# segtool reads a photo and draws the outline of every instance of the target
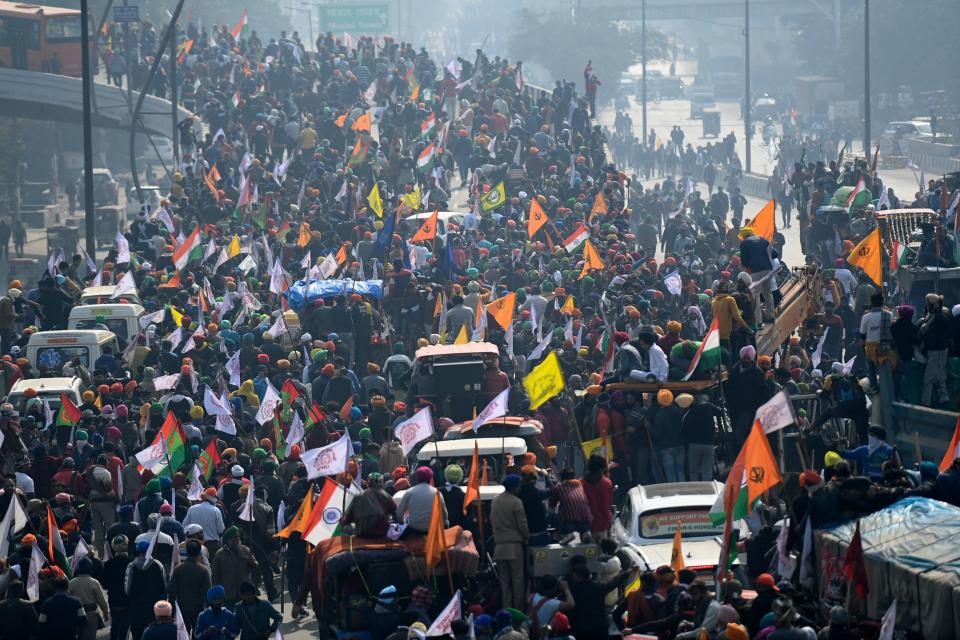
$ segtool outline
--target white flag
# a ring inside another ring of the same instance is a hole
[[[857,356],[855,354],[851,359],[843,364],[842,371],[843,375],[848,375],[852,372],[855,361]]]
[[[39,600],[39,573],[43,566],[47,562],[45,557],[39,549],[37,543],[32,543],[31,556],[28,572],[26,590],[30,601],[35,601]]]
[[[238,349],[228,360],[225,365],[225,368],[229,374],[230,377],[229,382],[231,385],[239,387],[241,383],[239,357],[240,353]]]
[[[825,340],[830,329],[829,326],[825,328],[824,332],[818,342],[815,350],[810,357],[811,364],[813,369],[818,369],[822,358],[822,353]]]
[[[405,456],[409,455],[415,446],[422,441],[434,436],[434,431],[431,408],[428,405],[415,414],[410,418],[398,424],[394,428],[394,435],[400,442]]]
[[[175,351],[183,340],[183,327],[178,327],[163,339],[171,341],[171,351]]]
[[[530,362],[538,360],[549,345],[552,340],[552,333],[546,336],[528,356],[527,361]]]
[[[254,484],[254,480],[251,476],[247,493],[243,507],[239,516],[240,519],[246,522],[252,522],[254,519],[253,513],[255,485]]]
[[[6,514],[0,523],[0,557],[7,558],[9,549],[10,534],[15,534],[28,525],[28,517],[24,509],[16,495],[14,495],[10,501]]]
[[[128,270],[117,284],[111,297],[113,300],[129,293],[137,294],[138,292],[132,270]]]
[[[129,264],[131,260],[131,256],[129,248],[129,244],[126,238],[119,232],[116,235],[115,239],[117,246],[117,255],[116,264]]]
[[[482,426],[494,419],[507,415],[510,388],[505,389],[489,402],[487,406],[477,416],[473,421],[472,428],[475,432]]]
[[[198,501],[202,499],[202,493],[204,489],[201,480],[202,472],[198,464],[195,463],[193,467],[193,475],[190,487],[189,487],[187,495],[188,500],[193,501]]]
[[[796,424],[796,419],[790,399],[786,389],[783,389],[760,407],[756,410],[755,419],[760,421],[765,433],[769,434],[775,432],[788,426]]]
[[[161,436],[157,441],[134,455],[140,465],[147,469],[153,469],[164,466],[166,461],[166,440]]]
[[[281,308],[276,320],[267,331],[278,343],[281,340],[282,336],[286,334],[288,330],[284,317],[282,309]]]
[[[146,560],[148,561],[153,558],[154,550],[159,536],[161,524],[161,519],[158,514],[156,527],[153,531],[148,548],[145,555]]]
[[[168,375],[155,377],[153,381],[156,390],[159,391],[169,390],[175,388],[182,374],[178,373]]]
[[[893,640],[897,614],[897,600],[894,599],[885,613],[882,618],[881,624],[881,628],[879,633],[878,640]]]
[[[146,314],[140,317],[138,322],[141,329],[146,329],[151,324],[159,325],[163,322],[166,312],[166,306],[157,311],[149,314]]]
[[[170,234],[173,234],[175,231],[175,226],[168,212],[165,207],[161,206],[157,212],[157,217],[164,225]]]
[[[284,271],[280,263],[279,258],[277,258],[270,273],[269,291],[278,295],[282,293],[286,284]]]
[[[50,406],[49,401],[45,398],[43,401],[43,412],[45,428],[47,428],[52,425],[55,419],[55,415]],[[6,557],[4,556],[0,555],[0,557]]]
[[[205,387],[203,405],[207,414],[216,416],[223,415],[231,415],[231,410],[222,403],[220,398],[211,392],[210,386]]]
[[[326,256],[319,266],[319,272],[323,280],[327,279],[335,273],[339,265],[332,253]]]
[[[286,440],[285,457],[289,457],[292,451],[292,447],[302,441],[305,435],[305,431],[303,422],[298,412],[294,411],[294,414]]]
[[[682,291],[682,280],[678,271],[675,271],[664,278],[664,282],[669,292],[674,295],[680,295]]]
[[[368,87],[364,94],[364,97],[367,102],[373,102],[375,98],[377,89],[377,82],[375,78]]]
[[[777,573],[782,579],[791,580],[797,564],[796,559],[789,554],[787,546],[789,531],[789,517],[781,524],[781,530],[778,536],[777,543],[777,550],[778,554],[777,565]]]
[[[74,552],[70,560],[71,571],[75,574],[80,559],[89,555],[90,549],[82,537],[80,537]],[[108,540],[106,544],[110,544]]]
[[[803,544],[801,553],[799,582],[801,586],[810,589],[815,583],[816,570],[814,565],[813,540],[812,527],[809,518],[807,518],[803,539]]]
[[[435,619],[429,628],[426,632],[426,637],[434,637],[439,636],[452,635],[452,622],[462,619],[461,592],[457,591],[449,602]]]
[[[337,441],[323,447],[307,450],[301,454],[301,459],[307,470],[309,479],[313,479],[318,477],[335,475],[346,471],[348,462],[353,451],[351,440],[347,432]]]
[[[188,631],[178,605],[174,600],[175,616],[175,621],[177,632],[177,640],[190,640],[190,635]],[[178,555],[177,549],[174,550],[175,555]]]
[[[276,410],[281,402],[281,398],[279,394],[272,384],[267,379],[267,389],[261,402],[256,417],[256,421],[261,425],[273,420],[276,414]]]

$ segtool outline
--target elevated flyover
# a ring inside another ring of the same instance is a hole
[[[0,115],[4,116],[79,124],[82,116],[82,82],[80,78],[0,67]],[[131,120],[126,91],[114,86],[93,82],[93,123],[95,127],[130,130]],[[145,99],[137,128],[141,132],[167,137],[172,136],[171,104],[169,100],[148,95]],[[178,107],[178,121],[192,115],[188,110]],[[135,102],[138,94],[132,95]]]

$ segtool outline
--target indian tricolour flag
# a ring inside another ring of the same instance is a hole
[[[567,252],[571,253],[575,250],[590,237],[589,228],[582,226],[578,228],[569,236],[563,241],[563,245]]]
[[[691,363],[687,373],[681,380],[685,381],[689,380],[697,368],[701,360],[704,355],[715,355],[719,353],[720,343],[718,324],[719,318],[714,318],[709,330],[707,334],[701,343]]]
[[[424,148],[419,155],[417,161],[417,166],[418,170],[427,171],[432,165],[436,149],[435,143],[431,143]]]
[[[733,516],[731,520],[735,521],[746,518],[748,514],[748,496],[747,481],[745,473],[741,471],[740,485],[740,489],[736,497],[732,512]],[[713,526],[719,526],[723,524],[726,518],[726,510],[724,502],[725,498],[725,492],[721,491],[717,497],[715,502],[711,508],[709,514]],[[727,482],[733,482],[732,478],[728,476]]]
[[[909,251],[909,248],[904,244],[895,239],[893,241],[893,250],[890,257],[890,263],[889,267],[891,271],[895,271],[906,263]]]
[[[861,176],[858,181],[855,187],[848,197],[845,205],[848,209],[852,205],[856,198],[858,193],[862,192],[867,190],[863,176]]]
[[[312,508],[310,521],[305,525],[303,539],[310,544],[316,545],[323,540],[340,535],[341,527],[341,520],[345,511],[350,504],[355,494],[353,487],[347,488],[329,477],[325,482],[320,495]]]
[[[177,247],[173,254],[173,261],[177,269],[184,269],[188,263],[195,258],[198,259],[202,256],[202,248],[200,236],[200,226],[198,225],[184,242]]]
[[[429,117],[424,121],[420,125],[420,137],[426,139],[429,135],[436,127],[436,117],[434,113],[431,113]]]
[[[241,98],[239,88],[234,93],[232,97],[232,105],[234,109],[239,108],[241,102]]]

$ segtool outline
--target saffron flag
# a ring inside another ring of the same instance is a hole
[[[313,492],[312,490],[307,493],[293,519],[280,531],[275,534],[275,537],[288,538],[293,532],[298,532],[303,536],[306,526],[311,518],[313,503]]]
[[[442,555],[446,550],[444,518],[444,511],[439,490],[435,491],[431,516],[425,543],[424,557],[429,571],[440,562]]]
[[[486,313],[490,314],[501,327],[506,330],[510,325],[514,316],[516,304],[516,293],[512,292],[490,303],[485,306]]]
[[[743,464],[748,492],[747,500],[749,506],[766,491],[780,483],[782,479],[777,462],[772,452],[769,440],[760,421],[755,419],[750,435],[745,443],[743,450],[744,454]]]
[[[776,227],[775,224],[775,208],[776,204],[774,200],[770,199],[761,210],[745,227],[750,227],[756,235],[764,238],[772,243]]]
[[[555,351],[551,351],[536,367],[527,374],[523,380],[523,385],[530,398],[530,411],[534,410],[559,393],[564,389],[564,380],[558,357]]]
[[[531,201],[528,223],[528,234],[531,239],[541,227],[549,221],[549,219],[537,199],[533,198]]]
[[[366,112],[356,119],[351,126],[351,130],[359,132],[364,132],[369,133],[371,130],[371,119],[370,112]]]
[[[475,445],[472,457],[465,496],[463,506],[463,514],[466,515],[469,506],[473,501],[480,500],[479,489],[479,455],[478,444],[475,440]]]
[[[592,218],[596,215],[601,214],[605,215],[609,212],[601,190],[596,196],[590,212],[590,218]]]
[[[584,249],[584,263],[579,278],[581,280],[588,275],[590,270],[601,270],[606,267],[600,255],[589,239],[586,239]]]
[[[960,458],[960,418],[958,418],[954,433],[949,445],[939,466],[940,472],[946,472],[952,465],[955,459]]]
[[[677,521],[671,552],[670,566],[676,573],[686,568],[682,548],[682,522]]]
[[[436,210],[431,216],[424,221],[420,228],[411,239],[411,242],[424,241],[431,241],[435,239],[437,234],[437,230],[439,210]]]
[[[880,231],[879,226],[869,234],[855,246],[846,259],[850,264],[859,268],[878,286],[882,288],[882,249]]]

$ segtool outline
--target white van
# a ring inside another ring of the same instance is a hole
[[[22,379],[16,382],[10,391],[5,401],[14,405],[14,409],[22,415],[26,413],[27,390],[32,389],[37,392],[36,397],[42,401],[46,400],[54,413],[58,412],[61,402],[61,394],[65,394],[78,406],[81,401],[82,378],[75,377],[58,377],[27,379]]]
[[[82,291],[80,305],[93,305],[108,304],[114,302],[112,296],[116,288],[114,285],[99,286],[87,287]],[[140,304],[142,302],[136,293],[127,293],[122,296],[123,299],[130,303]]]
[[[80,364],[90,369],[103,352],[104,347],[111,347],[114,354],[118,354],[119,347],[116,335],[112,331],[94,330],[61,330],[59,331],[43,331],[31,335],[26,348],[26,358],[38,368],[43,367],[52,372],[59,373],[63,366],[75,358],[79,358]]]
[[[140,332],[139,319],[144,313],[144,308],[138,304],[104,304],[102,305],[87,305],[74,307],[69,314],[68,326],[70,330],[80,330],[93,329],[97,323],[97,318],[102,318],[102,324],[124,341],[128,342]]]

